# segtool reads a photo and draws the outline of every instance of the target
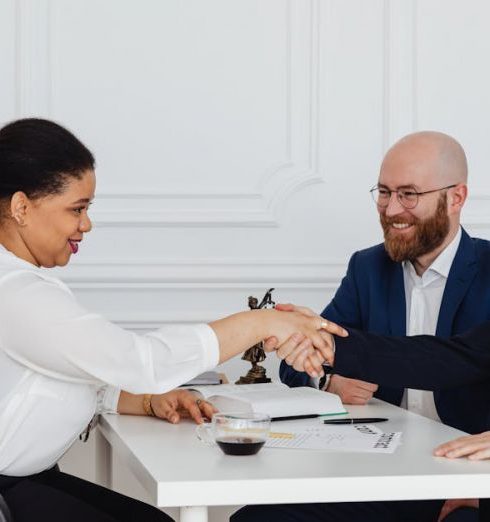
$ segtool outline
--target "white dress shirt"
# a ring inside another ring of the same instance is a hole
[[[411,262],[407,261],[403,263],[404,284],[406,303],[406,334],[409,336],[425,334],[430,335],[435,335],[437,326],[440,308],[448,276],[461,239],[461,227],[452,241],[439,255],[422,275],[418,276]],[[409,410],[441,422],[435,406],[433,392],[420,390],[406,389],[402,401],[401,405]]]
[[[207,325],[168,326],[142,336],[125,330],[80,306],[67,286],[59,280],[48,276],[46,271],[18,258],[0,245],[0,475],[23,476],[39,472],[53,466],[85,428],[96,411],[116,412],[120,389],[135,393],[162,393],[217,365],[219,358],[219,344],[214,331]]]

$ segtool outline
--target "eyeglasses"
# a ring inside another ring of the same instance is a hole
[[[440,191],[458,186],[455,183],[441,188],[422,192],[418,192],[414,187],[408,187],[395,190],[390,190],[385,187],[374,186],[370,191],[372,197],[377,206],[381,208],[387,208],[390,202],[392,194],[396,192],[397,199],[402,206],[407,209],[412,209],[416,207],[418,203],[419,197],[423,195]]]

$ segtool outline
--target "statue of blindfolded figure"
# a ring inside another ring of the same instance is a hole
[[[243,384],[264,383],[271,382],[271,379],[266,376],[266,369],[262,366],[257,364],[265,360],[266,356],[263,346],[263,342],[261,341],[244,352],[242,359],[251,362],[252,367],[245,376],[240,377],[236,384]],[[248,305],[251,310],[266,308],[273,308],[275,303],[272,299],[272,292],[275,288],[272,288],[267,291],[259,305],[258,298],[251,296],[248,297]]]

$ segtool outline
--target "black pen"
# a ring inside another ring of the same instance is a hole
[[[271,418],[271,421],[279,421],[296,420],[303,419],[316,418],[320,416],[319,414],[305,414],[305,415],[285,416],[279,417],[275,417]]]
[[[389,420],[386,418],[351,418],[349,419],[330,419],[322,421],[325,424],[334,424],[338,425],[338,424],[342,425],[347,424],[365,424],[383,422]]]

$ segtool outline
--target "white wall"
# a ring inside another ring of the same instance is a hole
[[[0,124],[18,117],[37,115],[54,119],[74,130],[97,155],[98,195],[92,211],[95,227],[71,265],[59,272],[86,305],[126,327],[143,330],[171,321],[204,321],[245,308],[248,294],[260,295],[269,287],[276,287],[275,300],[300,302],[320,310],[337,287],[351,252],[381,240],[376,213],[367,191],[375,184],[382,154],[395,139],[414,130],[435,129],[450,133],[461,141],[469,156],[471,196],[463,220],[472,234],[490,237],[488,136],[490,128],[490,76],[488,72],[490,4],[482,0],[147,0],[0,0]],[[238,359],[225,367],[232,379],[238,377],[248,367]],[[278,364],[269,357],[268,365],[274,375]]]

